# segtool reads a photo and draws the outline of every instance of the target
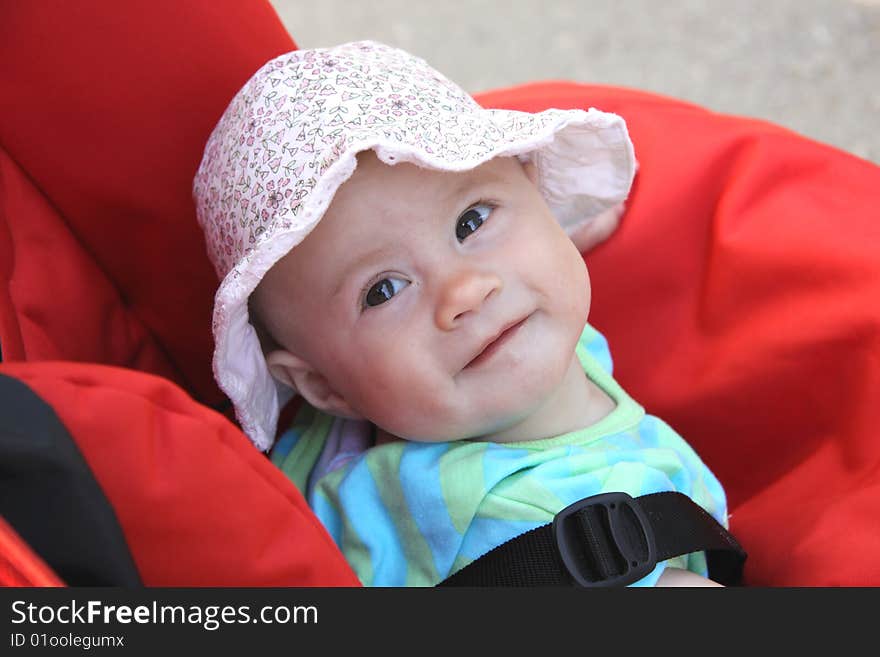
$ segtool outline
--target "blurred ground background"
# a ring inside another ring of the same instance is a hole
[[[690,101],[717,111],[766,119],[880,164],[880,0],[319,0],[271,0],[297,45],[304,48],[329,46],[357,39],[373,39],[403,48],[423,58],[471,93],[528,81],[559,79],[633,87]]]

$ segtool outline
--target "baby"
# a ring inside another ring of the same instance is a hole
[[[611,360],[604,338],[587,323],[591,289],[582,253],[612,233],[634,177],[635,159],[623,119],[597,110],[548,110],[535,114],[480,108],[465,92],[416,57],[371,41],[290,53],[268,62],[237,94],[209,139],[193,188],[199,217],[221,283],[214,302],[215,376],[232,401],[244,432],[294,481],[365,585],[435,585],[508,540],[552,520],[561,509],[591,495],[620,490],[634,497],[660,491],[681,491],[726,525],[726,498],[717,480],[680,436],[633,401],[611,376]],[[658,563],[637,585],[710,583],[703,551]],[[303,400],[293,424],[275,442],[279,411],[297,393]]]

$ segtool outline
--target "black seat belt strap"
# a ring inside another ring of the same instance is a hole
[[[710,578],[724,585],[734,585],[740,582],[746,554],[734,537],[708,513],[687,496],[677,492],[662,492],[633,498],[625,493],[608,493],[585,498],[561,510],[552,522],[518,536],[490,551],[441,582],[438,586],[547,586],[570,585],[592,587],[622,586],[637,581],[652,571],[657,563],[673,557],[698,551],[706,551]]]

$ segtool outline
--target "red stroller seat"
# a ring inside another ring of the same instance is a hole
[[[0,12],[8,36],[0,45],[3,102],[0,109],[0,374],[23,383],[51,406],[78,447],[115,514],[142,583],[159,586],[296,586],[357,585],[356,579],[293,485],[252,446],[232,421],[211,376],[210,312],[215,282],[195,219],[189,188],[207,136],[233,94],[264,61],[295,46],[269,5],[192,1],[127,3],[108,15],[104,3],[84,2],[43,11],[32,3],[9,3]],[[715,114],[689,104],[638,91],[574,83],[537,83],[480,95],[483,105],[527,110],[595,106],[626,118],[641,166],[622,226],[611,240],[586,256],[594,284],[592,322],[609,338],[619,381],[650,411],[669,421],[696,448],[727,488],[733,532],[749,553],[744,581],[752,585],[880,585],[880,445],[871,419],[880,395],[880,168],[765,122]]]

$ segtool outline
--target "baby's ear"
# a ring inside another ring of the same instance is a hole
[[[270,373],[276,380],[295,389],[309,404],[318,409],[336,416],[352,419],[363,419],[330,384],[326,377],[304,359],[284,349],[278,349],[266,354],[266,360]]]

